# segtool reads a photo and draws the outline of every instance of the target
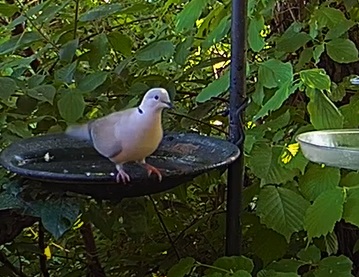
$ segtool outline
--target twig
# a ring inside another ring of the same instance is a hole
[[[177,94],[186,95],[193,97],[197,97],[198,95],[199,94],[194,92],[180,91],[176,91]],[[217,100],[223,102],[227,103],[229,102],[228,99],[227,99],[220,97],[212,97],[211,99]]]
[[[75,12],[74,27],[74,33],[73,38],[76,39],[77,34],[78,22],[79,6],[79,0],[76,0]]]
[[[24,273],[17,268],[9,261],[4,253],[0,251],[0,262],[13,273],[14,273],[14,276],[27,277]]]
[[[153,205],[158,218],[165,232],[167,237],[169,240],[171,245],[174,250],[175,253],[178,260],[181,258],[173,240],[172,239],[166,226],[158,209],[154,200],[151,195],[148,195]]]
[[[151,16],[149,17],[143,18],[130,21],[123,24],[113,26],[109,28],[109,31],[112,31],[117,28],[124,27],[124,25],[137,23],[143,21],[155,19],[159,18],[156,16]],[[93,37],[94,37],[99,34],[98,33],[94,33],[80,40],[80,42],[83,42],[88,40]]]
[[[47,268],[46,259],[46,255],[44,254],[45,246],[44,238],[45,234],[43,225],[42,224],[41,219],[39,222],[39,238],[38,242],[41,253],[39,256],[40,264],[40,268],[41,272],[44,277],[48,277],[50,276],[48,271]]]
[[[85,247],[87,259],[87,266],[92,276],[99,277],[104,277],[106,276],[98,258],[98,256],[95,242],[93,234],[91,225],[89,222],[85,222],[80,228],[80,231],[82,235]]]
[[[37,32],[50,44],[58,51],[59,51],[59,48],[44,34],[40,28],[38,28],[29,16],[28,17],[25,11],[23,14],[24,16],[30,23]],[[24,7],[20,1],[18,0],[17,1],[17,2],[20,7],[24,8]]]
[[[189,116],[187,115],[177,113],[173,112],[168,111],[170,112],[167,113],[174,115],[183,117],[196,122],[201,124],[206,125],[226,135],[228,135],[228,132],[225,131],[211,124],[200,120]]]

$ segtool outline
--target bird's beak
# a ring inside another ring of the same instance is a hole
[[[172,103],[171,102],[163,101],[161,102],[165,104],[166,104],[169,109],[173,109],[174,107]]]

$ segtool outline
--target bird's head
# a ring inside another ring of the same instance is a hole
[[[140,108],[146,111],[147,110],[161,111],[165,108],[169,108],[169,109],[173,108],[173,106],[169,97],[169,95],[166,89],[162,88],[153,88],[146,92],[146,93],[141,103]]]

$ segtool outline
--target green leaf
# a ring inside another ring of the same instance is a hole
[[[219,78],[215,80],[211,83],[205,88],[197,95],[196,100],[197,102],[202,103],[207,101],[213,97],[219,96],[221,94],[229,89],[230,81],[230,71],[227,71]]]
[[[23,47],[40,40],[42,39],[41,35],[40,35],[36,32],[25,32],[25,33],[14,36],[0,45],[0,55],[2,55],[12,53],[16,50]]]
[[[307,90],[310,100],[307,106],[307,109],[310,115],[310,120],[315,129],[319,130],[324,129],[334,129],[343,127],[343,116],[337,108],[323,92],[316,89],[314,90]]]
[[[79,205],[78,201],[62,198],[55,201],[43,201],[41,204],[41,221],[43,225],[55,238],[55,239],[59,239],[65,232],[71,228],[77,218],[79,214]]]
[[[79,19],[80,22],[84,22],[102,19],[102,18],[107,17],[113,14],[120,12],[122,6],[118,3],[114,3],[112,4],[104,4],[96,7],[88,11],[80,16]]]
[[[258,272],[257,277],[299,277],[299,275],[295,272],[277,272],[273,270],[271,270],[263,269]]]
[[[330,28],[329,32],[326,34],[325,39],[326,40],[334,39],[338,38],[346,32],[352,27],[355,25],[355,22],[345,19],[339,24],[338,24],[334,27]]]
[[[328,255],[337,254],[339,248],[338,239],[335,233],[335,231],[331,232],[324,237],[325,248]]]
[[[169,277],[183,277],[191,272],[192,269],[195,263],[195,259],[194,259],[191,257],[185,257],[187,258],[183,258],[176,264],[170,269],[167,275]]]
[[[320,29],[324,27],[329,27],[330,29],[335,27],[345,21],[346,21],[346,19],[343,13],[338,9],[322,6],[314,13],[314,18],[316,18],[318,22],[318,26]]]
[[[82,79],[80,81],[77,88],[84,92],[90,92],[94,90],[99,86],[103,84],[106,80],[108,76],[108,73],[106,72],[101,71],[99,72],[95,72],[90,74],[86,76]]]
[[[333,189],[339,186],[340,176],[340,170],[336,168],[330,167],[326,167],[322,168],[321,166],[313,163],[303,176],[300,177],[299,182],[299,187],[301,191],[306,198],[311,201],[315,200],[322,192]]]
[[[184,65],[190,52],[190,49],[194,41],[194,37],[190,36],[183,41],[177,45],[175,51],[174,60],[180,65]]]
[[[89,45],[90,51],[90,52],[84,55],[88,54],[88,60],[90,64],[91,68],[97,70],[102,60],[106,55],[109,51],[109,43],[106,34],[102,33],[101,33],[94,38],[93,42]]]
[[[51,104],[52,105],[53,104],[53,100],[56,93],[56,90],[54,86],[50,85],[41,85],[34,88],[28,90],[27,94],[31,97],[32,97],[38,100],[47,102]]]
[[[229,275],[228,273],[226,276],[227,277],[227,276],[230,277],[252,277],[252,275],[248,272],[243,270],[239,270]]]
[[[331,277],[329,276],[338,277],[352,277],[353,275],[351,274],[352,266],[352,262],[349,258],[342,255],[337,257],[333,256],[332,256],[325,258],[319,262],[318,267],[315,271],[314,274],[315,277]]]
[[[274,96],[269,99],[253,118],[253,122],[267,115],[269,112],[274,111],[280,108],[286,99],[297,90],[300,85],[301,84],[296,84],[291,87],[291,83],[289,80],[287,83],[282,85],[274,94]]]
[[[358,212],[359,204],[359,189],[351,189],[353,190],[349,190],[349,192],[348,196],[344,205],[343,219],[347,222],[348,222],[356,226],[359,226],[359,216]]]
[[[359,187],[359,172],[350,172],[344,176],[341,180],[340,184],[342,185],[340,186],[351,187]]]
[[[67,84],[73,83],[73,77],[76,70],[77,65],[77,61],[74,62],[63,67],[55,71],[55,80],[60,82],[69,83]]]
[[[230,27],[231,23],[230,19],[230,15],[223,17],[222,19],[219,23],[209,34],[202,44],[202,45],[205,50],[209,48],[211,46],[219,42],[228,34]]]
[[[255,173],[257,177],[261,178],[261,186],[268,184],[281,184],[293,179],[295,175],[295,171],[286,168],[281,165],[279,161],[282,153],[282,147],[274,146],[267,148],[269,152],[264,152],[265,156],[258,153],[263,146],[263,143],[259,142],[258,148],[255,144],[251,152],[249,160],[248,162],[250,169]],[[270,160],[268,161],[262,161],[265,160]],[[257,166],[258,168],[254,170]]]
[[[44,75],[36,75],[38,74],[31,76],[28,80],[28,86],[29,88],[33,88],[40,85],[44,80],[46,76]]]
[[[116,31],[115,31],[113,32],[112,32],[107,35],[108,39],[114,50],[118,51],[127,57],[131,55],[131,54],[133,43],[132,39],[128,36]]]
[[[264,62],[259,66],[258,75],[258,79],[260,83],[262,83],[264,87],[271,88],[279,87],[279,86],[287,84],[288,82],[292,82],[293,78],[293,68],[290,62],[284,63],[278,60],[274,59],[269,60]]]
[[[163,58],[167,58],[171,57],[174,53],[174,46],[172,42],[167,40],[162,40],[151,43],[137,52],[135,56],[138,61],[146,61],[148,62],[153,61],[157,61]]]
[[[234,271],[243,270],[247,272],[251,273],[254,267],[253,261],[250,259],[246,257],[242,256],[229,256],[231,257],[224,256],[226,257],[221,257],[216,260],[213,264],[213,266],[219,268],[219,269],[211,268],[205,272],[209,274],[216,272],[223,272],[223,270],[218,270],[223,269],[229,271]]]
[[[326,47],[327,53],[331,59],[339,63],[349,63],[358,61],[358,50],[352,40],[339,38],[338,39],[334,39],[330,41],[326,44]]]
[[[272,151],[271,147],[268,143],[262,142],[258,142],[254,144],[250,153],[250,156],[248,160],[248,165],[251,170],[255,176],[256,175],[259,178],[265,178],[267,175],[270,169],[272,161]]]
[[[297,51],[297,50],[305,45],[311,39],[310,35],[304,32],[300,32],[298,33],[293,33],[289,35],[286,36],[285,34],[280,37],[277,42],[277,45],[276,50],[285,52],[290,53]]]
[[[325,48],[324,44],[319,44],[314,47],[313,53],[313,57],[315,61],[315,65],[316,64],[320,61],[320,58],[325,49]]]
[[[62,1],[61,5],[53,4],[55,5],[49,5],[41,9],[41,13],[36,18],[34,22],[37,24],[43,24],[49,22],[54,19],[57,14],[65,7],[70,3],[70,0],[66,0],[68,1]],[[53,1],[48,1],[51,2]]]
[[[269,263],[282,257],[286,252],[288,246],[286,241],[284,237],[276,232],[270,229],[260,229],[253,237],[253,245],[252,245],[254,252],[258,257],[262,259],[265,265]]]
[[[8,77],[0,77],[0,98],[6,100],[14,93],[17,87],[16,82],[12,79]]]
[[[304,221],[305,229],[307,230],[309,239],[311,239],[314,237],[319,237],[333,231],[335,223],[341,219],[343,211],[343,205],[345,200],[343,191],[339,189],[333,189],[325,191],[320,195],[316,199],[313,204],[309,207],[306,213]]]
[[[264,38],[261,34],[262,30],[264,30],[264,18],[262,15],[258,15],[258,16],[251,18],[249,22],[248,37],[248,42],[249,46],[254,52],[258,52],[262,50],[265,44],[265,42]]]
[[[342,106],[339,108],[341,113],[344,117],[344,127],[349,128],[356,128],[359,124],[359,95],[355,95],[350,98],[350,103]]]
[[[201,15],[203,10],[206,6],[208,2],[208,0],[190,0],[188,4],[186,4],[183,10],[177,15],[176,20],[176,31],[179,32],[192,28],[196,21],[200,16]]]
[[[10,4],[0,3],[0,15],[2,15],[6,17],[10,17],[20,9],[14,4]]]
[[[60,115],[64,119],[68,122],[72,123],[74,122],[83,116],[83,114],[85,107],[85,102],[82,94],[78,92],[69,90],[63,90],[62,93],[60,100],[57,103]]]
[[[59,52],[59,56],[60,60],[70,63],[72,60],[75,54],[77,48],[79,44],[79,39],[77,38],[78,39],[71,40],[66,43],[60,48]]]
[[[307,201],[300,195],[291,190],[284,188],[271,186],[267,186],[262,189],[258,198],[257,207],[257,214],[260,218],[261,223],[285,236],[288,242],[292,234],[303,229],[303,221],[305,213],[310,203]]]
[[[301,260],[309,263],[314,264],[319,262],[321,258],[321,253],[320,249],[315,246],[316,245],[312,245],[307,248],[300,250],[297,255],[300,260],[301,258]]]
[[[303,261],[300,261],[292,259],[281,259],[283,260],[275,261],[265,268],[274,270],[278,273],[296,273],[301,266],[305,264]]]
[[[329,76],[326,73],[324,69],[319,69],[315,68],[315,69],[302,70],[300,73],[300,77],[302,82],[309,87],[315,89],[315,88],[321,90],[329,90],[331,85],[331,81]]]

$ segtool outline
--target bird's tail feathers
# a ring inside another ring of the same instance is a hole
[[[91,137],[88,124],[84,124],[80,125],[74,125],[70,126],[66,129],[65,134],[71,137],[82,140],[91,141]]]

